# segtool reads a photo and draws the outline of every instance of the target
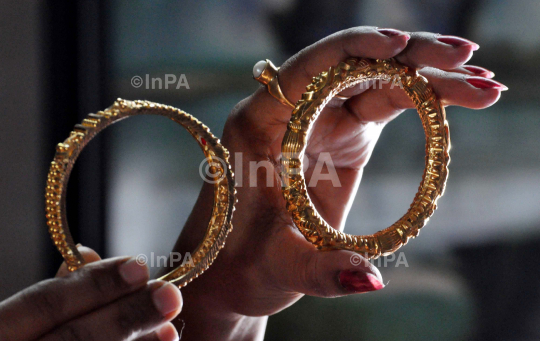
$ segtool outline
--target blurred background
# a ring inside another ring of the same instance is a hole
[[[44,278],[53,276],[61,260],[49,239],[44,216],[44,189],[47,171],[56,146],[86,114],[109,107],[116,98],[146,99],[179,107],[200,119],[219,137],[230,109],[260,86],[252,78],[252,64],[268,57],[278,66],[301,49],[334,32],[353,26],[366,25],[463,36],[481,45],[469,64],[484,66],[497,74],[495,78],[510,88],[496,105],[481,111],[450,107],[447,111],[453,145],[448,186],[438,210],[420,236],[394,256],[374,261],[379,267],[388,286],[380,292],[337,299],[306,298],[268,320],[267,340],[540,340],[540,119],[537,80],[540,75],[540,0],[384,0],[307,1],[303,0],[229,1],[223,4],[209,0],[165,1],[116,0],[104,1],[2,1],[0,16],[0,219],[0,300]],[[146,254],[165,255],[170,251],[190,211],[202,183],[198,167],[204,156],[185,129],[159,117],[137,117],[117,124],[98,136],[83,152],[69,183],[68,214],[73,238],[106,256]],[[409,206],[420,180],[424,159],[424,135],[416,112],[408,111],[386,127],[367,168],[345,230],[354,234],[371,233],[393,223]],[[138,75],[143,83],[137,88],[131,82]],[[166,74],[176,82],[165,87]],[[164,84],[152,83],[152,78],[161,78]]]

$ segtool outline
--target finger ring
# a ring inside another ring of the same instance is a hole
[[[66,212],[66,196],[68,179],[77,158],[82,150],[96,134],[108,126],[130,116],[148,114],[168,117],[185,128],[198,142],[203,151],[210,166],[210,171],[215,178],[212,182],[214,186],[214,201],[212,215],[203,241],[197,248],[192,256],[192,262],[178,267],[159,279],[177,283],[178,287],[183,287],[201,274],[212,264],[218,253],[223,247],[228,234],[232,229],[231,221],[235,202],[234,176],[228,161],[229,153],[205,125],[192,116],[177,108],[147,101],[130,101],[118,99],[112,106],[95,114],[91,114],[80,124],[76,125],[70,135],[63,143],[59,143],[56,148],[56,153],[49,170],[46,189],[46,217],[50,235],[55,245],[62,255],[70,271],[74,271],[83,266],[85,262],[74,243],[68,227]]]
[[[275,98],[283,104],[292,108],[294,108],[294,106],[283,94],[279,85],[278,78],[278,69],[270,60],[266,59],[265,61],[260,61],[256,63],[253,69],[253,78],[262,84],[266,85],[269,93]]]
[[[437,201],[443,194],[448,173],[450,143],[449,130],[444,109],[425,77],[394,60],[349,59],[315,77],[294,109],[282,143],[282,156],[281,161],[282,169],[283,193],[295,224],[307,240],[320,249],[341,249],[354,251],[363,254],[368,258],[375,258],[393,253],[410,239],[416,237],[436,208]],[[392,81],[392,85],[399,85],[413,101],[421,119],[426,137],[426,160],[425,169],[419,190],[406,214],[391,226],[372,235],[356,236],[343,233],[333,228],[320,216],[309,197],[302,171],[302,158],[306,150],[308,133],[321,111],[331,98],[342,91],[359,83],[372,80]]]

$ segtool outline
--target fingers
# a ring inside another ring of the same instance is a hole
[[[138,338],[134,341],[178,341],[180,338],[178,333],[176,329],[172,323],[167,322],[156,330],[148,334]]]
[[[443,69],[456,69],[468,61],[479,47],[476,43],[459,37],[451,36],[442,36],[434,33],[422,32],[407,33],[391,29],[376,29],[372,27],[358,27],[336,33],[303,50],[284,64],[279,74],[280,85],[286,97],[294,102],[298,100],[313,77],[344,60],[350,57],[360,57],[380,59],[390,58],[395,56],[398,61],[415,68],[432,67]],[[345,92],[345,96],[353,95]]]
[[[432,68],[425,68],[419,72],[427,78],[434,88],[437,95],[441,100],[444,105],[456,105],[474,109],[480,109],[488,107],[495,103],[499,99],[501,91],[508,89],[505,86],[495,81],[485,78],[468,76],[464,74],[453,72],[447,72]],[[404,91],[397,86],[386,85],[382,85],[380,89],[371,89],[362,94],[347,101],[346,106],[357,117],[361,120],[367,122],[385,122],[391,120],[404,110],[410,108],[414,108],[414,104]]]
[[[461,73],[466,75],[482,77],[492,79],[490,78],[494,78],[495,74],[491,71],[481,67],[472,65],[463,65],[463,66],[450,70],[444,70],[448,72],[452,72]]]
[[[93,250],[91,248],[85,247],[79,244],[77,247],[79,251],[85,260],[87,264],[95,262],[101,260],[101,257]],[[67,263],[63,262],[60,267],[55,277],[63,277],[67,276],[70,272],[67,267]]]
[[[384,287],[382,277],[378,269],[363,257],[357,253],[342,250],[322,251],[316,249],[310,244],[304,240],[294,242],[297,251],[294,262],[288,262],[287,267],[288,271],[280,271],[288,278],[281,278],[282,283],[288,283],[287,291],[299,292],[308,295],[322,297],[336,297],[379,290]],[[299,238],[304,238],[295,234]]]
[[[24,340],[33,339],[68,321],[108,304],[145,286],[149,278],[148,267],[137,264],[136,259],[122,258],[114,258],[88,264],[65,277],[43,281],[23,291],[4,302],[0,307],[0,329],[11,331],[12,338],[7,338],[11,340]]]
[[[145,288],[75,320],[69,322],[59,327],[40,339],[42,341],[67,340],[125,340],[135,335],[142,334],[154,329],[177,316],[182,306],[182,301],[180,290],[172,284],[162,281],[152,281]],[[171,331],[169,326],[168,335],[163,336],[170,336]]]
[[[312,77],[345,60],[349,57],[385,58],[394,57],[399,61],[409,66],[420,69],[430,67],[446,70],[454,70],[459,73],[481,76],[490,76],[490,72],[483,72],[477,68],[463,66],[471,57],[473,53],[479,46],[473,42],[456,36],[443,36],[438,34],[423,32],[407,33],[391,29],[377,29],[373,27],[356,27],[336,33],[306,48],[285,62],[279,72],[279,84],[286,98],[294,103],[300,98],[306,87],[311,81]],[[290,109],[280,103],[262,87],[257,93],[256,100],[248,102],[254,104],[249,107],[250,116],[248,120],[264,126],[268,141],[273,141],[280,131],[282,124],[286,124],[290,118]],[[358,87],[344,90],[340,95],[348,97],[355,96],[366,91]],[[268,107],[275,107],[269,116]],[[343,105],[342,101],[334,106]],[[478,108],[483,105],[473,105]]]
[[[299,99],[305,88],[311,81],[312,77],[350,57],[362,57],[384,59],[392,57],[399,53],[407,46],[408,34],[397,30],[387,29],[378,29],[374,27],[356,27],[333,34],[306,48],[290,59],[281,67],[279,74],[279,82],[285,96],[294,103]]]
[[[379,290],[384,287],[381,274],[378,269],[361,256],[353,252],[340,250],[338,251],[325,251],[314,250],[306,255],[308,259],[305,265],[305,277],[298,282],[300,286],[301,292],[309,295],[323,297],[336,297],[350,294],[367,292]]]
[[[462,38],[451,36],[442,36],[437,34],[425,32],[413,32],[406,48],[395,58],[399,61],[411,67],[419,68],[426,67],[433,67],[441,69],[453,69],[462,65],[468,61],[479,47],[478,45],[468,40]]]

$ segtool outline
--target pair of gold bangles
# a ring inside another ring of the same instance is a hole
[[[281,171],[282,191],[288,209],[296,226],[308,241],[321,250],[350,250],[361,254],[369,259],[392,253],[418,235],[420,229],[426,224],[436,208],[437,200],[443,194],[448,172],[450,142],[448,125],[444,108],[426,79],[414,70],[397,62],[393,59],[379,60],[351,58],[314,77],[301,99],[294,105],[283,95],[278,82],[278,69],[268,60],[256,64],[253,71],[255,79],[267,86],[269,93],[283,104],[292,108],[292,115],[282,142]],[[349,99],[338,94],[360,83],[374,80],[393,82],[401,87],[414,103],[422,122],[426,138],[426,158],[424,174],[417,193],[407,213],[391,226],[372,235],[359,236],[349,235],[331,227],[319,214],[309,197],[302,169],[302,158],[306,150],[308,135],[315,121],[327,103],[334,97],[344,100]],[[138,115],[158,115],[167,117],[180,124],[197,140],[210,166],[209,171],[219,180],[213,181],[214,191],[213,210],[204,239],[192,255],[193,262],[178,267],[159,279],[177,283],[178,287],[183,287],[200,275],[210,266],[225,243],[226,237],[232,229],[232,217],[236,201],[234,176],[229,161],[229,152],[204,124],[185,112],[170,106],[144,101],[131,101],[118,99],[112,106],[95,114],[90,114],[82,123],[76,126],[67,139],[56,146],[56,153],[49,170],[46,191],[46,215],[49,232],[55,245],[62,255],[70,271],[75,271],[86,263],[74,243],[69,230],[66,215],[66,197],[68,178],[79,154],[95,135],[108,126],[128,117]]]

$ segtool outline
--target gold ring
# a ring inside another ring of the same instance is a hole
[[[234,176],[228,162],[229,152],[220,143],[219,139],[214,136],[206,126],[192,116],[176,108],[147,101],[130,101],[118,99],[112,106],[95,114],[91,114],[80,124],[76,125],[70,135],[63,143],[59,143],[56,148],[56,153],[49,170],[46,189],[46,217],[50,235],[55,245],[62,255],[70,271],[74,271],[83,266],[85,262],[74,243],[68,227],[66,212],[66,196],[68,179],[77,158],[82,150],[96,134],[108,126],[121,120],[131,116],[147,114],[165,116],[182,125],[198,142],[204,153],[214,180],[214,201],[212,215],[203,241],[197,248],[192,256],[193,262],[178,267],[159,279],[177,283],[178,287],[183,287],[200,275],[212,264],[218,253],[223,247],[228,234],[232,229],[231,221],[235,202]]]
[[[294,223],[308,241],[323,250],[336,249],[350,250],[363,254],[368,259],[390,254],[408,242],[409,238],[416,237],[436,208],[437,200],[443,195],[448,172],[450,142],[449,129],[444,108],[426,79],[415,71],[393,60],[350,59],[316,76],[294,109],[282,143],[282,155],[281,162],[282,168],[283,194],[287,203],[287,208],[292,215]],[[391,226],[372,235],[360,236],[349,235],[332,228],[319,214],[310,200],[302,170],[302,158],[306,150],[308,133],[319,114],[330,99],[345,89],[369,80],[378,80],[391,81],[400,86],[413,101],[421,119],[426,136],[426,164],[419,190],[406,214]]]
[[[280,88],[278,80],[278,69],[270,60],[266,59],[265,61],[260,61],[256,63],[253,69],[253,78],[262,84],[266,85],[269,93],[275,98],[283,104],[292,108],[294,108],[294,106],[283,94]]]

